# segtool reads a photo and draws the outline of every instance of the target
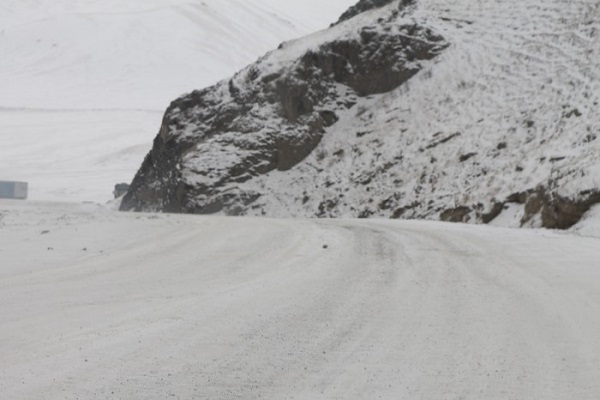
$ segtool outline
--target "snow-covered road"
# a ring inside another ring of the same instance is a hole
[[[597,239],[538,231],[520,231],[426,222],[238,219],[234,218],[111,213],[91,204],[79,206],[1,201],[0,208],[0,391],[6,399],[337,399],[597,399],[600,394],[600,247]]]

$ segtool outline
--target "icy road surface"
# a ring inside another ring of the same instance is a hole
[[[110,213],[90,204],[81,207],[4,202],[0,202],[0,392],[5,399],[526,399],[598,399],[600,394],[600,247],[597,239],[535,231],[520,231],[425,222],[308,220],[304,221]]]

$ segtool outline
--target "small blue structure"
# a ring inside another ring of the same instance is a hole
[[[0,181],[0,198],[11,199],[26,199],[28,194],[28,182],[18,182],[4,181]]]

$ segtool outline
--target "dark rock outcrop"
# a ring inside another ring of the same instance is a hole
[[[600,192],[594,191],[595,192],[581,194],[580,198],[573,199],[562,197],[558,195],[548,196],[545,200],[541,215],[542,219],[542,226],[546,228],[555,229],[568,229],[580,221],[584,214],[588,212],[593,205],[600,203]]]
[[[539,216],[541,221],[541,227],[552,229],[567,229],[578,223],[586,212],[588,212],[593,205],[600,203],[600,191],[594,190],[585,191],[581,192],[577,198],[569,198],[545,187],[541,186],[534,190],[518,194],[517,202],[524,205],[524,215],[521,221],[522,226],[532,220],[535,216]]]
[[[463,223],[468,222],[470,218],[468,214],[472,211],[469,207],[463,206],[454,208],[443,211],[440,215],[440,220],[448,222]]]
[[[397,0],[360,0],[357,4],[351,7],[345,12],[342,15],[336,24],[348,20],[361,13],[368,11],[372,9],[379,8],[392,3]],[[401,10],[412,4],[416,0],[401,0],[398,4],[400,10]]]
[[[203,213],[223,212],[229,215],[243,215],[261,195],[261,191],[242,184],[273,170],[286,171],[303,161],[320,142],[327,128],[338,121],[340,113],[354,105],[360,97],[390,91],[407,81],[421,69],[421,62],[432,59],[448,45],[443,38],[429,29],[401,19],[395,9],[392,13],[384,13],[361,28],[345,28],[343,23],[331,28],[336,35],[324,35],[287,43],[237,74],[233,78],[201,91],[195,91],[174,101],[166,111],[160,131],[121,205],[121,210]],[[374,1],[360,1],[356,7],[363,10],[389,3]]]
[[[530,224],[536,217],[538,221],[536,227],[565,230],[570,228],[579,222],[586,213],[595,205],[600,203],[600,190],[587,190],[580,192],[576,198],[566,197],[544,186],[540,186],[534,189],[509,195],[503,202],[496,202],[488,213],[475,212],[477,222],[488,224],[500,215],[504,207],[509,204],[517,204],[523,206],[523,215],[520,221],[521,227]],[[470,218],[470,213],[478,207],[460,206],[455,208],[444,210],[440,215],[440,220],[450,222],[468,222]]]

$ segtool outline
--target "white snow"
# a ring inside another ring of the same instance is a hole
[[[0,107],[68,109],[141,109],[164,110],[171,100],[186,92],[208,86],[234,73],[283,41],[324,28],[336,19],[354,1],[350,0],[335,0],[324,3],[313,0],[299,2],[275,0],[136,0],[128,2],[95,0],[32,1],[4,0],[6,10],[0,17],[0,88]]]
[[[571,228],[571,231],[579,235],[600,238],[600,205],[594,205],[586,214],[578,224]]]
[[[504,209],[499,216],[494,219],[490,224],[492,226],[506,227],[508,226],[517,227],[521,225],[521,221],[525,214],[524,205],[512,203],[506,205]]]
[[[114,183],[131,181],[159,128],[162,114],[169,103],[182,93],[205,87],[227,77],[284,41],[324,28],[336,19],[354,0],[306,1],[257,0],[56,0],[3,0],[0,4],[0,161],[0,179],[22,179],[30,182],[31,199],[61,201],[105,201],[110,199]]]
[[[106,110],[84,111],[31,111],[24,110],[16,112],[0,112],[0,128],[2,132],[2,145],[0,149],[0,179],[15,179],[29,182],[29,198],[58,201],[91,201],[104,202],[110,199],[115,183],[130,182],[132,173],[136,171],[151,145],[152,134],[160,124],[162,113],[146,111],[114,111]]]
[[[600,391],[600,277],[598,240],[534,230],[516,230],[425,222],[356,220],[284,220],[113,213],[93,205],[0,201],[0,390],[2,398],[11,399],[280,399],[497,399],[596,400]]]

